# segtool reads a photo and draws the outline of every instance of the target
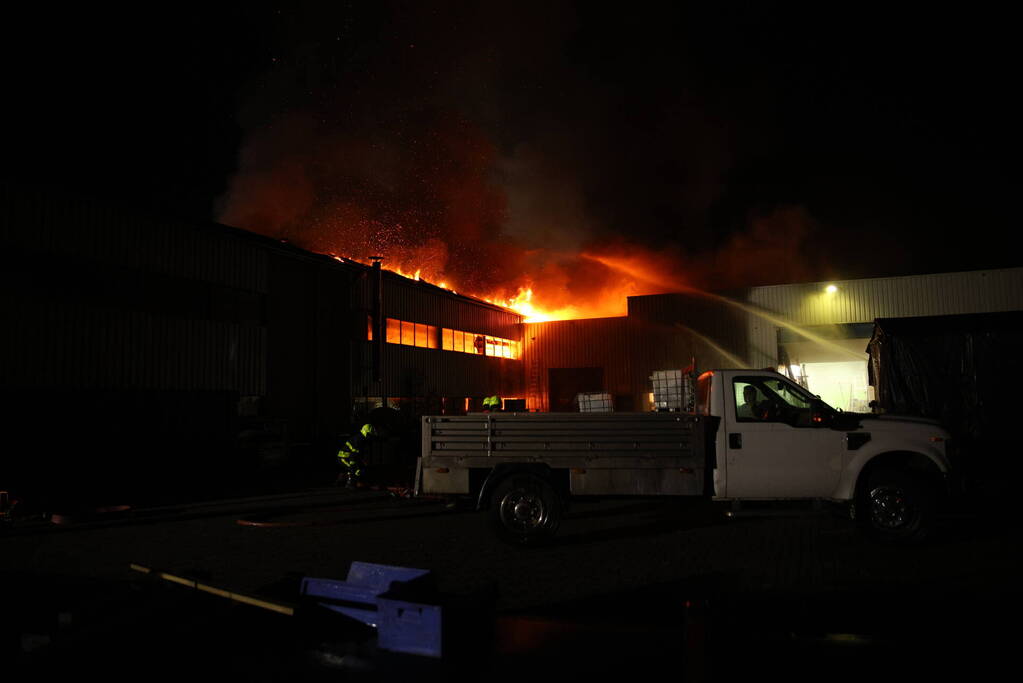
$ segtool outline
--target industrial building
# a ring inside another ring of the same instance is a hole
[[[2,188],[3,302],[9,322],[0,340],[0,385],[9,443],[0,464],[0,488],[17,488],[20,482],[35,482],[60,495],[82,488],[166,487],[172,481],[194,488],[284,460],[330,457],[359,411],[386,402],[408,418],[430,411],[464,412],[488,394],[521,395],[521,317],[510,311],[376,268],[305,251],[279,241],[216,224],[199,224],[127,210],[86,199],[46,196],[32,189]]]
[[[779,367],[830,403],[847,410],[863,409],[871,398],[865,350],[874,319],[1023,310],[1023,268],[759,287],[724,294],[692,292],[630,297],[625,317],[527,323],[515,312],[386,270],[314,253],[272,239],[217,224],[199,224],[136,212],[83,199],[59,198],[5,186],[2,199],[3,299],[9,322],[0,340],[0,386],[10,443],[0,463],[0,489],[21,481],[47,482],[46,487],[109,486],[211,481],[279,461],[330,458],[341,434],[378,405],[394,407],[412,429],[418,415],[473,411],[487,394],[522,399],[530,411],[572,411],[579,393],[607,393],[615,411],[651,410],[650,374],[663,369],[703,370],[715,367]]]
[[[525,324],[525,359],[531,409],[544,410],[572,409],[570,398],[576,392],[606,392],[613,396],[615,410],[652,410],[649,378],[655,370],[689,368],[698,371],[720,367],[776,368],[800,382],[831,405],[845,410],[866,411],[873,396],[868,376],[866,350],[876,319],[1023,311],[1023,267],[992,270],[753,287],[723,294],[692,292],[629,297],[627,317]]]

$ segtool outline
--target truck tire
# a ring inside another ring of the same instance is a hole
[[[893,469],[879,469],[870,473],[857,501],[856,517],[861,527],[876,539],[888,542],[917,542],[926,537],[931,530],[935,511],[935,501],[933,493],[924,482],[908,473]]]
[[[511,473],[494,488],[490,506],[492,521],[498,534],[507,541],[519,544],[536,544],[550,539],[560,526],[562,507],[558,494],[546,479],[531,473]]]

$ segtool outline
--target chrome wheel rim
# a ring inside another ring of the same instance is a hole
[[[502,520],[508,528],[523,533],[538,530],[544,526],[548,518],[548,511],[541,495],[537,492],[522,488],[517,488],[507,493],[502,500],[500,506],[500,514]]]
[[[912,508],[904,492],[900,487],[892,485],[884,485],[873,488],[870,493],[871,518],[876,526],[886,529],[896,529],[906,525],[911,518]]]

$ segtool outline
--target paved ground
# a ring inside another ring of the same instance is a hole
[[[0,533],[3,604],[7,605],[1,654],[34,673],[90,670],[109,674],[176,677],[194,671],[246,672],[253,680],[383,679],[433,667],[481,667],[492,680],[510,680],[548,668],[593,675],[670,668],[687,680],[728,680],[741,675],[786,675],[791,678],[897,678],[965,669],[973,676],[993,673],[1005,662],[1017,636],[1000,621],[1023,605],[1017,583],[1023,563],[1012,526],[1005,519],[967,513],[942,517],[936,538],[913,547],[879,545],[857,534],[847,521],[826,512],[790,517],[754,516],[727,520],[716,507],[667,501],[607,500],[576,504],[554,543],[536,549],[505,545],[490,532],[485,515],[448,509],[436,501],[396,499],[384,493],[323,488],[297,493],[78,517],[67,524],[22,520]],[[300,576],[342,577],[353,560],[432,569],[441,592],[493,607],[493,619],[473,622],[473,636],[496,636],[486,656],[433,663],[417,658],[386,657],[374,650],[372,632],[335,615],[304,612],[291,618],[206,595],[130,571],[131,562],[194,578],[231,590],[296,603]]]

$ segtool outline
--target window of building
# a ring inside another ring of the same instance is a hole
[[[386,341],[389,343],[436,349],[504,358],[515,359],[520,358],[520,345],[517,341],[464,331],[387,318],[386,323]]]
[[[517,358],[518,354],[517,349],[518,343],[511,340],[487,336],[485,339],[485,352],[487,356],[507,358]]]
[[[439,347],[438,330],[436,326],[399,320],[391,318],[386,318],[386,341],[390,343],[435,349]]]
[[[414,323],[414,345],[423,348],[438,348],[437,337],[437,327],[424,324]]]
[[[447,350],[496,357],[515,359],[519,358],[519,342],[501,338],[468,332],[443,328],[442,333],[442,349]]]
[[[464,333],[460,331],[444,328],[442,329],[442,347],[444,350],[464,352]]]

